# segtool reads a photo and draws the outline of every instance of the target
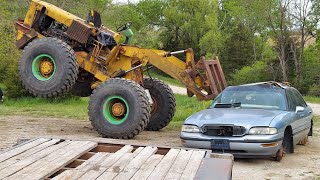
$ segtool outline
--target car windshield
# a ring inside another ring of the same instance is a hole
[[[232,86],[225,89],[213,102],[210,108],[225,108],[230,107],[251,108],[268,109],[285,110],[287,109],[286,100],[285,90],[279,87],[275,86],[271,84],[260,84],[256,85]]]

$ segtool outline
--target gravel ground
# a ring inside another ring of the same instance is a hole
[[[312,108],[314,115],[320,116],[320,104],[308,103],[307,104]]]
[[[170,85],[168,86],[172,89],[173,93],[178,94],[187,95],[187,89],[183,87],[173,86],[174,85]]]
[[[172,147],[181,147],[179,136],[179,132],[164,130],[156,132],[152,132],[144,131],[133,139],[129,140],[121,140],[102,138],[92,129],[92,127],[88,121],[82,121],[75,119],[51,118],[39,118],[24,116],[0,116],[0,151],[12,146],[16,143],[17,139],[22,138],[51,137],[57,138],[76,139],[90,140],[114,143],[119,143],[143,145],[165,146]],[[297,146],[294,154],[286,155],[281,162],[276,162],[270,159],[236,159],[234,163],[233,172],[234,179],[316,179],[320,178],[320,141],[319,137],[320,133],[320,129],[317,127],[315,131],[316,136],[311,137],[306,146]]]

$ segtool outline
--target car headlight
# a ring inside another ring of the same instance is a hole
[[[182,125],[181,131],[184,132],[188,132],[193,133],[200,132],[200,129],[195,125]]]
[[[268,135],[277,134],[277,130],[276,128],[268,127],[254,127],[249,130],[249,134],[256,135]]]

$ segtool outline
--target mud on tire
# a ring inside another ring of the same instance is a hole
[[[97,87],[93,92],[90,98],[88,109],[89,118],[93,126],[103,137],[128,139],[132,138],[139,133],[144,130],[147,125],[149,121],[150,113],[150,104],[147,95],[142,87],[138,84],[133,81],[122,78],[113,78],[104,82]]]
[[[161,81],[157,79],[153,78],[145,78],[144,81],[144,87],[149,90],[151,96],[154,103],[151,108],[151,116],[148,124],[146,130],[156,131],[161,129],[168,125],[172,119],[174,115],[176,108],[175,109],[176,106],[175,97],[170,87]]]
[[[19,64],[19,75],[23,85],[30,93],[37,97],[50,98],[57,97],[69,91],[76,81],[78,72],[78,66],[75,55],[73,49],[69,45],[62,41],[55,38],[43,38],[41,39],[37,39],[28,44],[25,48],[20,59]]]

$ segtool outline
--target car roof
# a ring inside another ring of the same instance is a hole
[[[276,86],[281,88],[284,89],[292,88],[288,82],[281,83],[274,81],[268,81],[266,82],[262,82],[252,83],[240,85],[238,86],[251,86],[263,84],[267,84]]]

